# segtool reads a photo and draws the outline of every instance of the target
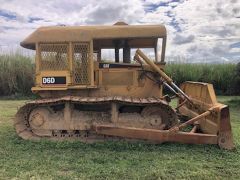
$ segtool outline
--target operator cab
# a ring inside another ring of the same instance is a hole
[[[155,37],[137,37],[129,38],[125,37],[127,38],[99,38],[93,39],[94,60],[103,63],[101,62],[107,63],[105,62],[114,63],[133,63],[133,58],[135,51],[139,48],[151,56],[151,59],[154,59],[155,62],[159,62],[164,63],[164,60],[166,39]],[[127,26],[129,25],[124,22],[118,22],[113,25],[114,26]],[[161,51],[162,55],[163,56],[159,57],[159,51],[161,47]],[[121,31],[118,32],[121,33]]]
[[[166,28],[162,25],[129,25],[123,22],[118,22],[111,26],[61,26],[43,27],[39,28],[24,40],[20,45],[26,48],[36,50],[36,80],[35,87],[32,88],[33,92],[46,91],[75,90],[100,88],[103,93],[119,91],[122,87],[122,94],[126,89],[130,89],[128,93],[132,93],[133,89],[144,89],[142,84],[138,80],[140,75],[141,65],[132,60],[135,52],[139,47],[144,52],[160,66],[164,67],[164,63],[166,40]]]

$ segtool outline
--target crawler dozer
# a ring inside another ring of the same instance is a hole
[[[31,91],[42,98],[27,103],[19,109],[15,117],[14,125],[18,135],[24,139],[35,140],[45,138],[58,140],[63,139],[74,139],[84,142],[92,142],[108,140],[141,140],[155,143],[174,142],[196,144],[216,144],[225,149],[230,149],[234,148],[228,106],[217,102],[214,90],[211,84],[199,82],[186,82],[178,87],[170,77],[165,74],[164,69],[165,64],[166,30],[163,25],[129,25],[121,21],[111,26],[65,26],[43,27],[38,29],[21,42],[21,46],[36,51],[35,59],[36,63],[35,84]],[[113,52],[111,61],[104,57],[104,52]],[[176,107],[170,106],[170,101],[174,98],[178,99]],[[171,91],[170,95],[163,93],[163,87]]]

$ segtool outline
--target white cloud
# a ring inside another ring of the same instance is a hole
[[[192,35],[187,35],[187,36],[183,34],[184,35],[178,34],[174,37],[173,42],[176,44],[181,44],[179,45],[190,43],[192,43],[195,37]]]
[[[237,17],[239,13],[238,10],[240,10],[240,1],[232,1],[228,2],[221,0],[216,1],[204,0],[199,1],[186,1],[173,9],[173,13],[175,14],[176,20],[179,24],[180,28],[185,35],[191,35],[195,37],[195,41],[189,45],[193,47],[197,47],[196,50],[202,56],[206,54],[213,57],[222,56],[228,53],[230,43],[227,39],[240,36],[240,32],[235,26],[240,24],[240,22]],[[183,50],[186,54],[189,49],[191,53],[191,48],[186,48],[189,44],[184,45],[180,44],[179,47],[180,51]],[[217,40],[222,37],[222,41]],[[209,39],[213,39],[210,42]],[[177,38],[177,33],[175,38]]]

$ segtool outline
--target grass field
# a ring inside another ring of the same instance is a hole
[[[230,105],[232,124],[236,149],[232,151],[220,150],[217,146],[203,145],[189,145],[168,143],[159,145],[140,143],[112,142],[92,144],[85,144],[78,142],[49,142],[45,140],[38,142],[25,141],[17,137],[14,131],[12,123],[12,119],[17,110],[17,107],[23,104],[25,100],[0,100],[0,179],[95,179],[227,179],[239,179],[240,173],[240,97],[222,97],[218,100]]]

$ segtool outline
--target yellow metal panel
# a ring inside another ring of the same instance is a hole
[[[124,72],[118,71],[105,71],[101,74],[103,75],[103,79],[102,81],[103,85],[110,86],[120,86],[118,85],[127,86],[134,85],[134,72],[132,71],[122,71]]]
[[[44,91],[51,90],[60,90],[58,91],[62,90],[60,91],[67,90],[67,88],[65,87],[32,87],[31,90],[34,91],[41,91],[46,90]]]
[[[99,77],[99,84],[101,87],[102,83],[102,71],[100,70],[98,71]]]
[[[213,105],[217,103],[216,95],[215,94],[212,84],[197,82],[193,82],[187,81],[189,82],[184,82],[181,86],[181,87],[184,91],[187,94],[196,101],[204,102],[204,104],[206,104]]]
[[[98,86],[94,86],[84,85],[76,85],[72,86],[68,86],[68,89],[91,89],[98,88]]]

